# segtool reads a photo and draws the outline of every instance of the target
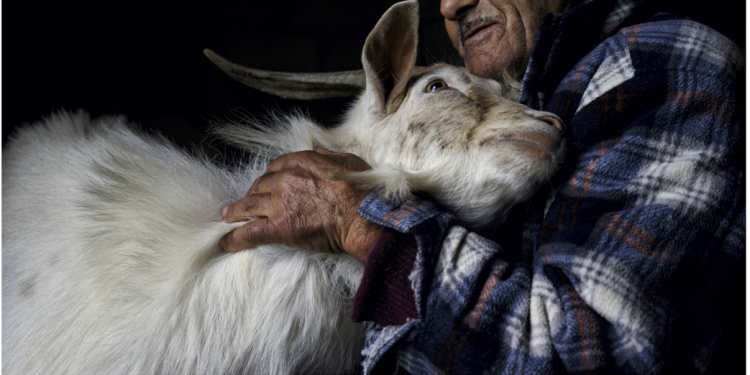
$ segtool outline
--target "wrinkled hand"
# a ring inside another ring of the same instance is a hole
[[[270,243],[275,243],[325,253],[337,253],[346,252],[365,263],[383,227],[363,219],[357,212],[358,206],[370,191],[360,189],[349,182],[331,180],[330,172],[341,173],[371,169],[363,160],[351,154],[335,153],[318,147],[315,151],[297,152],[279,157],[268,166],[266,173],[255,181],[244,198],[224,208],[222,215],[225,222],[247,221],[251,217],[258,218],[227,234],[220,241],[219,246],[229,253]]]

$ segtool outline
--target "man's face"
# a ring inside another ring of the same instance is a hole
[[[506,70],[519,77],[524,73],[530,55],[543,17],[546,13],[562,11],[566,0],[441,0],[441,12],[445,18],[446,29],[454,45],[464,59],[470,72],[483,77],[499,79]]]

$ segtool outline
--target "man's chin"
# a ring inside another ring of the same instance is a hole
[[[469,53],[467,50],[464,55],[464,59],[466,66],[470,72],[481,77],[502,80],[509,73],[512,78],[520,80],[523,76],[525,72],[527,61],[524,60],[523,56],[514,59],[508,54],[500,54],[496,49],[493,53]]]
[[[504,71],[506,71],[510,65],[510,61],[504,61],[503,57],[499,56],[494,56],[486,54],[476,56],[467,55],[465,58],[466,65],[469,71],[474,74],[486,78],[501,79]]]

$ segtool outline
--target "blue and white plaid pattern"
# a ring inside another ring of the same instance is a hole
[[[358,211],[361,216],[380,225],[382,225],[403,233],[409,233],[413,230],[413,226],[431,218],[439,214],[442,210],[439,203],[423,199],[419,197],[414,197],[402,203],[396,203],[379,199],[377,193],[374,193],[365,198]]]
[[[733,295],[744,286],[745,240],[744,124],[737,95],[744,63],[741,53],[723,36],[700,24],[666,15],[624,28],[611,26],[638,10],[643,1],[588,0],[564,16],[549,17],[533,55],[521,95],[523,102],[557,113],[569,126],[570,167],[562,172],[565,178],[545,216],[542,207],[532,213],[524,234],[524,249],[505,249],[458,226],[437,207],[420,203],[418,211],[407,207],[388,207],[373,196],[359,208],[364,215],[388,224],[396,216],[409,227],[394,227],[415,233],[420,250],[412,277],[420,317],[403,326],[383,328],[373,325],[365,351],[365,373],[369,373],[385,351],[396,351],[397,364],[412,373],[702,372],[717,358],[717,344],[731,329],[731,311],[743,311],[744,295]],[[567,35],[565,21],[597,9],[609,9],[599,17],[614,34],[569,68],[554,91],[541,84],[538,77],[555,77],[549,67],[570,57],[558,46],[582,33],[595,34],[599,31],[576,28]],[[594,7],[604,1],[615,5]],[[508,253],[523,252],[521,259]]]

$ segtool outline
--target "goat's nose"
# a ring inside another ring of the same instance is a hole
[[[545,116],[536,117],[537,119],[548,123],[557,129],[562,132],[564,131],[564,128],[561,120],[556,116],[543,115]]]
[[[538,120],[546,122],[562,132],[564,131],[564,126],[562,120],[556,115],[550,112],[539,111],[528,109],[525,113],[530,116]]]
[[[442,15],[448,20],[452,21],[456,21],[463,17],[466,12],[471,8],[477,6],[480,0],[441,0],[440,10]]]

